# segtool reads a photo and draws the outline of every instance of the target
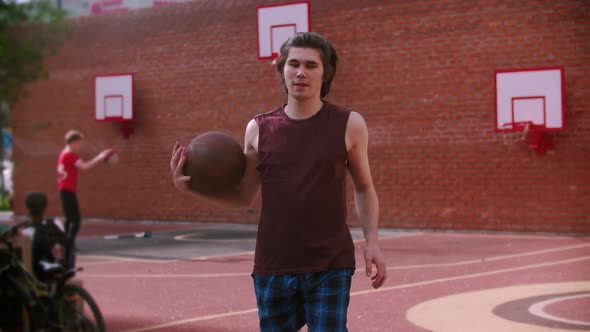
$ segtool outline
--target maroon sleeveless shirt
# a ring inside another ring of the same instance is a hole
[[[355,268],[354,246],[347,223],[346,198],[346,153],[345,134],[350,111],[325,102],[321,110],[308,119],[296,120],[289,118],[282,107],[255,117],[259,130],[258,150],[260,161],[258,168],[261,179],[262,207],[256,245],[254,270],[252,274],[261,275],[288,274],[324,271],[331,268]]]

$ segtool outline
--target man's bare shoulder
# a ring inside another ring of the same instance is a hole
[[[347,125],[346,130],[346,136],[345,140],[346,142],[347,150],[360,145],[365,145],[368,138],[368,129],[365,121],[361,114],[355,111],[351,111],[349,116]]]
[[[351,111],[349,117],[348,122],[348,126],[351,127],[358,127],[356,126],[366,127],[366,123],[362,115],[359,113],[355,111]]]
[[[252,118],[248,123],[246,129],[246,137],[250,133],[258,132],[258,127],[259,129],[258,123],[255,118]]]
[[[256,151],[258,151],[258,145],[259,127],[255,117],[249,121],[246,128],[244,140],[244,146],[246,151],[247,151],[252,148]]]
[[[348,119],[347,126],[347,135],[351,135],[355,136],[359,134],[367,131],[367,125],[363,117],[360,113],[353,111],[351,111]]]

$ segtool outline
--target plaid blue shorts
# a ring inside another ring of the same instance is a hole
[[[326,331],[335,332],[348,331],[346,326],[347,320],[347,309],[349,304],[351,281],[355,269],[349,268],[339,268],[323,272],[267,276],[253,275],[256,296],[260,323],[260,332],[296,332],[306,324],[309,332],[321,332]]]

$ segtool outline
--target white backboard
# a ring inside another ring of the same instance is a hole
[[[118,74],[100,75],[95,77],[95,120],[100,121],[128,121],[133,120],[133,74],[128,73]]]
[[[496,131],[508,131],[513,130],[513,123],[529,121],[536,125],[544,127],[547,131],[564,129],[564,68],[545,68],[543,69],[530,69],[499,71],[495,72]]]
[[[262,60],[275,58],[279,54],[280,48],[286,40],[298,32],[309,32],[310,28],[309,1],[265,6],[261,6],[257,8],[258,51],[258,58]]]

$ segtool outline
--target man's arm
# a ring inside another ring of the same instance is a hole
[[[78,160],[75,165],[78,168],[83,170],[87,170],[95,166],[101,161],[103,161],[107,154],[108,154],[109,150],[107,149],[108,150],[104,150],[89,161],[85,161],[81,159]]]
[[[190,176],[183,176],[182,170],[186,161],[184,154],[185,147],[181,147],[178,141],[174,146],[170,163],[173,181],[176,188],[184,193],[192,195],[203,201],[216,205],[239,207],[250,207],[255,198],[260,186],[260,178],[257,169],[259,161],[257,149],[258,149],[258,126],[254,119],[247,124],[244,141],[244,152],[246,159],[246,168],[241,182],[234,192],[222,197],[211,197],[199,194],[189,189],[187,183],[190,179]]]
[[[361,115],[355,112],[351,112],[348,121],[346,132],[347,157],[349,164],[349,171],[353,182],[355,203],[357,214],[362,226],[366,244],[365,251],[366,273],[369,278],[372,274],[372,265],[377,266],[377,271],[376,275],[372,276],[372,287],[377,288],[382,286],[387,278],[385,260],[380,250],[378,243],[378,227],[379,205],[377,194],[374,187],[369,166],[368,153],[368,130],[365,122]]]

